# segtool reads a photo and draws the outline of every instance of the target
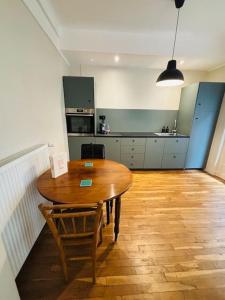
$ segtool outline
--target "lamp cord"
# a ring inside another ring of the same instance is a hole
[[[173,48],[172,57],[172,61],[174,58],[175,48],[177,36],[177,34],[179,22],[180,8],[178,10],[177,18],[176,27],[174,41]]]

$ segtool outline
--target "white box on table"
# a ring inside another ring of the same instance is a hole
[[[68,172],[67,155],[67,153],[66,152],[62,152],[60,153],[51,155],[50,158],[50,162],[52,178],[55,178]]]

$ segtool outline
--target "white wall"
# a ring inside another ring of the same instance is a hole
[[[206,73],[206,79],[207,81],[220,82],[225,82],[225,66],[222,67],[217,69],[208,73],[207,75]]]
[[[62,82],[61,78],[67,69],[61,57],[21,0],[0,0],[0,32],[1,40],[0,55],[1,59],[0,66],[0,160],[8,156],[24,149],[40,143],[50,143],[54,144],[58,150],[65,150],[67,147],[65,132],[65,124],[63,114]],[[19,298],[15,283],[0,236],[0,287],[1,299],[6,299],[15,300]]]
[[[138,68],[103,67],[99,66],[81,65],[81,73],[78,67],[74,66],[70,71],[72,75],[95,76],[95,102],[97,108],[145,109],[168,110],[177,110],[179,106],[181,88],[179,87],[168,88],[162,87],[156,87],[155,82],[161,71],[161,70]],[[187,85],[194,82],[197,82],[204,79],[206,73],[197,71],[184,71],[185,83]]]
[[[63,60],[31,14],[21,0],[2,0],[0,6],[0,32],[1,40],[0,55],[1,59],[0,70],[0,159],[39,143],[50,143],[55,145],[58,150],[65,150],[67,146],[65,134],[65,126],[63,112],[62,81],[62,75],[67,71]]]
[[[206,168],[206,172],[207,171],[212,174],[222,178],[225,180],[225,97],[224,97],[219,116],[217,123],[215,132],[213,140],[211,147],[209,156]],[[206,79],[209,81],[225,82],[225,67],[216,70],[209,73]]]

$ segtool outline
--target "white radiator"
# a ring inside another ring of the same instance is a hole
[[[36,181],[39,175],[40,175],[49,168],[48,148],[47,145],[37,147],[7,163],[0,167],[0,230],[5,248],[14,276],[16,277],[44,225],[44,220],[39,211],[38,204],[46,201],[38,192],[36,186]]]

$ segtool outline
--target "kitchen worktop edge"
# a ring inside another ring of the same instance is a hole
[[[108,134],[96,134],[93,136],[98,137],[106,137],[104,138],[110,137],[114,137],[131,138],[141,138],[139,137],[148,138],[146,137],[155,138],[188,138],[191,136],[178,134],[176,135],[164,136],[160,136],[153,133],[149,133],[143,134],[145,133],[137,134],[133,133],[132,135],[128,133],[110,133]]]

